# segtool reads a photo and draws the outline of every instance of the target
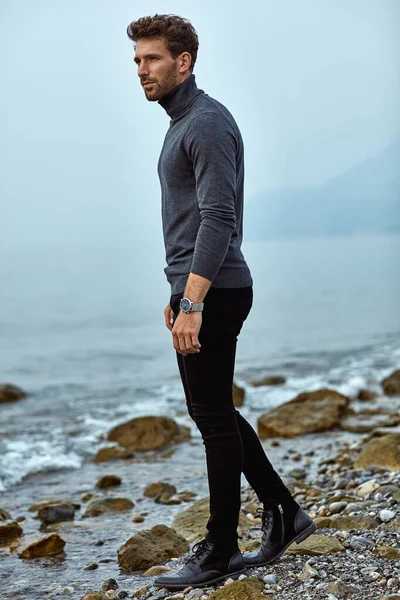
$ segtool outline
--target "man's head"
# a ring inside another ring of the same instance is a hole
[[[195,30],[188,20],[174,15],[157,15],[145,17],[131,23],[127,29],[127,34],[135,43],[135,61],[138,66],[138,74],[146,96],[149,101],[157,101],[161,99],[179,84],[189,77],[193,70],[197,56],[198,44],[198,38]]]

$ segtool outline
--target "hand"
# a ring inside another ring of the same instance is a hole
[[[173,338],[173,345],[176,351],[184,356],[188,354],[195,354],[200,352],[200,345],[198,337],[202,322],[202,311],[193,311],[195,312],[186,313],[180,312],[176,319],[172,330]]]
[[[168,303],[168,304],[164,311],[165,321],[167,327],[172,333],[173,323],[174,313],[170,305],[170,303]]]

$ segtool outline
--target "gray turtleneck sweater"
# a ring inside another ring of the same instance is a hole
[[[190,272],[211,280],[214,287],[233,288],[250,286],[253,282],[250,271],[241,251],[243,223],[243,195],[244,173],[243,144],[239,128],[229,111],[220,103],[199,89],[193,74],[158,102],[171,118],[159,159],[158,167],[162,196],[162,217],[167,266],[165,272],[173,295],[183,292]]]

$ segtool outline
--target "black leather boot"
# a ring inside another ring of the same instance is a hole
[[[257,567],[266,565],[273,562],[294,542],[299,543],[305,539],[318,528],[311,518],[298,504],[298,509],[283,510],[278,506],[266,510],[260,509],[262,520],[262,535],[260,548],[256,551],[247,553],[243,556],[246,567]]]
[[[211,541],[204,539],[193,546],[193,554],[178,572],[159,576],[154,581],[155,586],[173,590],[179,590],[184,589],[189,586],[197,588],[216,583],[228,577],[236,578],[246,570],[242,554],[239,549],[227,553],[216,547]]]

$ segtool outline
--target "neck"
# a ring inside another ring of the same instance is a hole
[[[165,110],[172,120],[181,114],[193,100],[196,96],[204,92],[197,87],[194,74],[192,74],[174,88],[168,94],[158,101],[159,103]]]

